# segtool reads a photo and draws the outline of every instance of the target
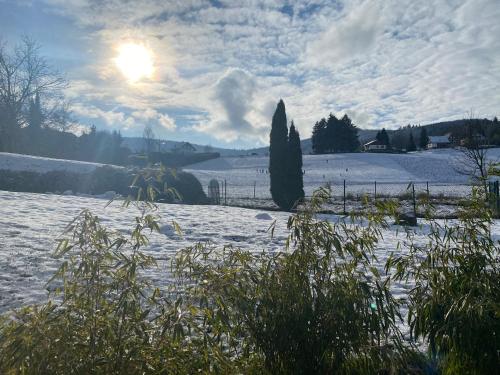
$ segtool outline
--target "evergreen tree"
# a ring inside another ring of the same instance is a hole
[[[269,167],[270,179],[270,188],[273,201],[282,209],[288,209],[287,188],[287,169],[288,133],[285,106],[283,100],[280,100],[273,116],[270,137],[270,144],[269,153],[270,163]]]
[[[341,128],[342,133],[341,140],[342,138],[341,152],[354,152],[358,150],[360,146],[360,143],[358,137],[358,130],[356,126],[352,122],[346,113],[341,120],[342,127]]]
[[[377,133],[376,138],[378,141],[385,145],[386,145],[387,149],[390,149],[391,147],[389,137],[384,127],[382,130]]]
[[[322,154],[326,152],[326,120],[323,118],[318,122],[314,125],[312,133],[312,149],[315,154]]]
[[[288,164],[288,176],[287,180],[288,184],[288,210],[294,207],[296,204],[304,199],[302,164],[302,153],[299,134],[294,125],[293,120],[291,123],[288,140],[288,149],[289,155],[287,160]]]
[[[406,149],[407,147],[407,151],[412,152],[417,150],[416,145],[414,141],[413,134],[410,130],[409,140]]]
[[[338,130],[338,120],[331,112],[326,123],[324,135],[325,151],[326,153],[330,153],[334,152],[338,147],[338,140],[336,137]]]
[[[426,149],[429,142],[429,138],[427,134],[427,131],[425,127],[423,127],[420,133],[419,147],[422,149]]]
[[[334,115],[330,113],[328,120],[322,119],[314,125],[312,135],[312,145],[314,154],[315,153],[356,152],[360,146],[357,127],[353,124],[350,118],[346,114],[340,120]]]

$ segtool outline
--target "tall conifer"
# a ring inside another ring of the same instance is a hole
[[[287,209],[288,203],[288,199],[286,198],[287,182],[287,168],[288,134],[287,121],[284,100],[280,100],[273,116],[270,137],[270,145],[269,154],[270,162],[269,166],[271,195],[274,202],[281,208]]]
[[[289,134],[288,143],[289,155],[287,159],[288,167],[288,187],[287,191],[288,201],[288,209],[293,208],[296,204],[304,199],[303,180],[302,165],[303,167],[302,158],[302,153],[299,133],[296,129],[292,120]]]

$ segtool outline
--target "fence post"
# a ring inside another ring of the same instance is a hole
[[[430,199],[429,184],[428,180],[426,183],[427,198]]]
[[[416,206],[416,201],[415,190],[415,186],[413,182],[412,184],[412,188],[413,204],[414,214],[415,218],[417,217]]]
[[[495,181],[495,191],[496,209],[496,216],[498,216],[500,211],[500,191],[499,180]]]
[[[345,216],[346,214],[346,181],[344,178],[343,183],[343,212]]]
[[[224,183],[224,205],[227,205],[227,181],[225,178]]]
[[[253,197],[255,200],[256,196],[256,181],[254,181],[253,192]]]
[[[375,180],[374,185],[374,197],[376,201],[377,198],[377,183]]]

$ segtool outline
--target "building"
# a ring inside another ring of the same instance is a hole
[[[383,151],[387,150],[387,145],[382,142],[378,140],[373,140],[369,142],[364,144],[363,146],[363,150],[366,151]]]
[[[196,149],[191,143],[187,142],[183,142],[176,144],[172,151],[175,153],[186,154],[188,154],[196,152]]]
[[[447,148],[451,147],[452,144],[451,144],[449,136],[429,136],[429,141],[427,145],[427,149],[432,149]]]

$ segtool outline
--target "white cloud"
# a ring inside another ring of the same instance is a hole
[[[286,1],[290,7],[287,13],[281,12],[283,1],[223,1],[224,7],[212,7],[209,1],[196,0],[179,2],[152,0],[125,2],[115,0],[104,2],[77,0],[45,0],[49,11],[71,18],[89,33],[89,59],[78,69],[68,72],[75,84],[67,91],[79,107],[82,118],[97,116],[111,126],[123,123],[129,130],[137,129],[146,121],[153,121],[160,130],[189,129],[226,140],[248,139],[267,143],[272,113],[279,98],[285,99],[289,119],[294,119],[303,138],[308,137],[315,121],[331,112],[351,114],[358,126],[369,128],[396,126],[462,117],[470,108],[482,116],[500,116],[500,37],[500,6],[497,0],[360,0],[344,1],[316,0]],[[130,87],[110,64],[116,44],[133,38],[144,43],[154,51],[158,74],[153,81]],[[193,114],[185,124],[187,117],[167,115],[173,109]],[[105,108],[119,108],[111,112]]]
[[[359,55],[366,59],[368,54],[372,51],[375,46],[377,39],[383,32],[383,25],[382,18],[384,13],[381,8],[383,3],[369,0],[361,4],[356,4],[356,6],[351,6],[343,17],[332,21],[330,26],[322,34],[318,39],[312,41],[308,46],[306,54],[307,62],[315,66],[332,68],[342,61],[351,59]]]
[[[160,125],[165,129],[170,131],[176,129],[176,125],[174,119],[173,119],[169,116],[165,114],[160,114],[158,120]]]

